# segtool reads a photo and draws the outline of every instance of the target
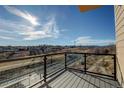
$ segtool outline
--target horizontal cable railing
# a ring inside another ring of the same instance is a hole
[[[6,60],[4,60],[0,61],[0,87],[38,87],[45,83],[49,80],[56,76],[60,73],[70,68],[82,71],[82,72],[95,74],[104,76],[108,76],[113,78],[116,79],[116,59],[115,54],[102,54],[90,53],[72,52],[62,52],[60,53],[53,53],[40,55],[32,56],[21,58]]]

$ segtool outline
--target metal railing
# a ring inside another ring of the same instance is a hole
[[[95,74],[105,76],[111,77],[116,80],[116,55],[114,54],[104,54],[88,53],[81,53],[73,52],[69,53],[70,52],[66,53],[66,55],[73,56],[77,55],[81,57],[77,58],[74,58],[77,60],[73,61],[74,62],[70,65],[66,67],[69,68],[70,68],[82,71],[82,72]],[[68,64],[68,61],[67,62]]]
[[[62,52],[60,53],[55,53],[40,55],[28,57],[23,58],[15,59],[0,61],[0,63],[5,63],[9,62],[9,63],[18,61],[17,62],[20,64],[24,61],[26,64],[21,67],[14,68],[0,71],[0,87],[38,87],[42,84],[44,84],[50,80],[63,72],[68,69],[73,69],[78,70],[85,73],[85,74],[89,73],[96,74],[98,75],[111,77],[116,80],[116,55],[114,54],[102,54],[88,53],[70,52]],[[39,85],[39,86],[36,85],[40,84]],[[12,75],[7,75],[10,74]],[[1,78],[3,77],[4,79]],[[30,60],[31,59],[33,60]],[[5,79],[6,78],[8,79]]]

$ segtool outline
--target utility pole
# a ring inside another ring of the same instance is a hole
[[[76,46],[76,41],[74,41],[74,46]]]

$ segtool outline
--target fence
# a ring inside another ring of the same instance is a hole
[[[116,80],[116,58],[115,54],[102,54],[86,53],[68,52],[64,52],[62,53],[45,54],[43,55],[35,56],[23,58],[0,61],[0,66],[1,64],[0,71],[0,87],[38,87],[46,82],[60,74],[66,70],[71,68],[72,69],[78,70],[82,72],[95,74],[105,76],[111,77]],[[3,68],[2,64],[9,64],[7,65],[11,67],[6,67],[6,70],[2,68],[2,66]],[[9,65],[12,64],[11,66]]]

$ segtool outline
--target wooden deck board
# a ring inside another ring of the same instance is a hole
[[[104,81],[106,83],[104,84],[109,84],[111,88],[113,88],[120,87],[117,81],[112,80],[103,78],[100,78],[100,81]]]
[[[105,87],[107,88],[111,88],[110,84],[109,83],[105,83]]]
[[[70,83],[74,76],[72,73],[71,74],[62,84],[62,85],[59,86],[63,88],[65,87],[66,89],[67,84]]]
[[[86,82],[85,82],[83,87],[86,88],[88,88],[89,84],[90,77],[91,76],[87,75]]]
[[[117,82],[117,81],[107,79],[103,78],[95,77],[91,75],[81,73],[77,72],[73,72],[75,71],[71,72],[67,71],[65,72],[54,80],[53,81],[49,83],[49,87],[50,86],[53,88],[108,88],[115,87],[119,87],[118,83]]]
[[[71,81],[67,86],[67,88],[71,88],[76,80],[77,76],[74,76],[71,80]]]
[[[63,82],[67,79],[68,79],[68,76],[69,78],[71,74],[70,73],[68,74],[63,78],[60,80],[58,80],[60,81],[53,86],[53,87],[57,88],[57,87],[61,86]]]
[[[77,77],[75,82],[72,87],[73,88],[77,88],[78,85],[80,80],[82,79],[77,76],[75,77]],[[80,73],[79,76],[81,76]]]
[[[90,83],[88,88],[93,88],[95,87],[91,84]]]
[[[97,87],[97,89],[100,85],[100,80],[96,78],[95,77],[94,83],[94,87]]]
[[[95,78],[93,77],[91,77],[90,81],[88,81],[92,83],[91,84],[89,83],[89,88],[93,88],[95,84],[94,85],[95,81]]]
[[[104,81],[100,81],[100,86],[98,87],[102,88],[105,88],[105,82]]]
[[[59,83],[52,87],[58,88],[61,87],[62,84],[70,77],[71,77],[71,73],[68,73],[67,76],[60,81],[58,82]]]
[[[77,87],[80,88],[82,88],[85,82],[84,78],[83,80],[82,78],[81,80]],[[84,74],[80,74],[82,75],[80,76],[85,78],[87,76]]]
[[[68,84],[72,81],[75,76],[73,73],[72,76],[68,79],[69,80],[65,82],[61,87],[62,87],[66,88]]]
[[[69,74],[66,72],[60,76],[49,84],[51,87],[55,86],[57,84],[64,78]]]

